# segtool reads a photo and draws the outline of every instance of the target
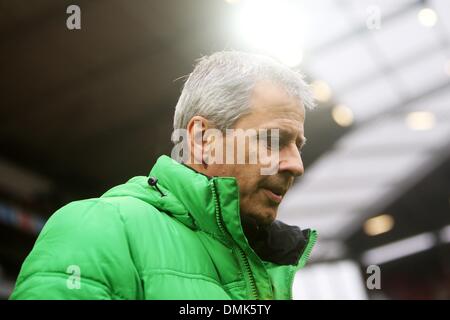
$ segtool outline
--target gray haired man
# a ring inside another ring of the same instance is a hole
[[[12,299],[291,299],[294,273],[305,265],[316,239],[316,231],[287,225],[276,220],[278,208],[294,180],[304,172],[301,151],[306,139],[304,135],[305,109],[313,105],[308,88],[300,75],[268,57],[237,52],[218,52],[200,60],[186,82],[175,110],[174,125],[175,150],[182,152],[181,163],[174,160],[180,153],[174,152],[173,158],[161,156],[153,167],[148,177],[135,177],[96,198],[72,202],[60,209],[49,219],[21,270]],[[261,174],[266,164],[272,164],[270,174]],[[181,148],[177,148],[180,136],[184,140]]]

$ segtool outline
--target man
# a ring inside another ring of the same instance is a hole
[[[172,157],[160,156],[148,177],[134,177],[126,183],[110,190],[99,198],[72,202],[59,210],[50,218],[22,267],[11,299],[290,299],[295,271],[305,265],[316,238],[315,231],[298,229],[276,220],[278,206],[296,177],[304,172],[300,151],[305,141],[304,132],[305,108],[313,105],[308,88],[299,74],[267,57],[236,52],[219,52],[200,60],[186,82],[176,107],[174,119],[174,137],[184,136],[182,163],[173,160],[182,154],[174,151]],[[272,167],[270,173],[264,172],[268,164]],[[261,137],[268,133],[271,142]],[[229,157],[218,157],[223,152]],[[240,146],[235,142],[244,139]]]

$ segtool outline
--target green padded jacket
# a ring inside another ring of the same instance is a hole
[[[295,272],[305,265],[316,239],[316,231],[304,230],[275,221],[265,232],[265,238],[252,246],[245,234],[239,211],[239,192],[235,177],[208,177],[166,156],[161,156],[152,169],[149,177],[139,176],[109,190],[99,198],[71,202],[54,213],[43,228],[32,250],[24,262],[10,299],[292,299],[292,286]]]

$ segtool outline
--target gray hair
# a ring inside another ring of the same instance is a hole
[[[269,57],[260,55],[234,51],[221,51],[199,59],[193,71],[185,83],[175,109],[174,122],[174,129],[185,129],[191,118],[196,115],[203,116],[214,124],[216,128],[222,131],[233,126],[240,117],[250,112],[250,98],[253,88],[258,81],[269,81],[282,87],[289,95],[299,99],[307,109],[314,108],[314,101],[309,87],[303,79],[303,75]]]

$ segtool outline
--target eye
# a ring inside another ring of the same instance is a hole
[[[269,134],[266,134],[268,135],[264,138],[260,136],[258,138],[259,142],[263,145],[268,149],[272,149],[273,147],[277,145],[276,136],[273,136]],[[283,142],[280,139],[278,142],[279,147],[281,147]],[[272,145],[272,142],[276,143],[274,144],[276,145]],[[272,140],[273,138],[274,140],[274,141]]]
[[[257,141],[258,139],[258,144],[265,147],[265,148],[270,149],[271,147],[271,139],[270,135],[268,135],[265,137],[259,136],[258,134]]]

